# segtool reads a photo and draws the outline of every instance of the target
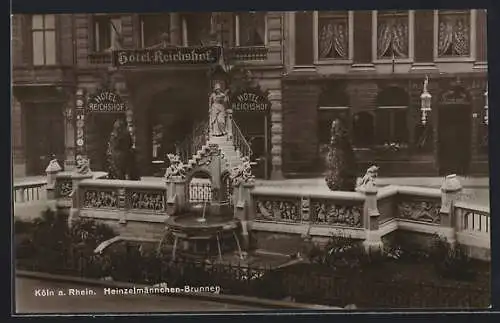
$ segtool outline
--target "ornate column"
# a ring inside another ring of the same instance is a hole
[[[84,89],[78,89],[76,93],[75,102],[75,112],[74,116],[75,122],[75,130],[76,134],[75,138],[76,154],[75,158],[79,155],[86,156],[86,143],[85,128],[86,116],[85,112],[86,100],[86,95]]]
[[[47,193],[47,200],[51,200],[55,199],[56,179],[57,174],[62,170],[57,160],[58,159],[54,159],[49,162],[49,164],[46,169],[47,181],[47,185],[46,189]]]
[[[361,180],[356,187],[356,191],[365,195],[365,200],[363,210],[363,220],[366,237],[363,243],[367,251],[378,250],[383,249],[383,244],[381,234],[379,231],[379,223],[380,213],[378,209],[377,199],[378,189],[376,185],[376,180],[379,168],[376,166],[371,166],[367,171],[365,176]]]
[[[251,211],[253,207],[251,192],[255,186],[255,178],[251,173],[251,164],[248,158],[244,158],[243,163],[235,169],[233,171],[231,175],[233,190],[234,217],[240,220],[242,228],[243,245],[242,248],[244,251],[248,251],[250,242],[250,234],[251,229],[250,224],[252,220],[251,215]]]
[[[69,227],[71,226],[73,221],[79,216],[79,212],[82,206],[81,195],[79,191],[79,183],[84,180],[93,178],[93,174],[89,166],[89,160],[85,157],[81,155],[76,155],[76,166],[74,170],[71,175],[72,183],[72,192],[70,195],[72,199],[72,204],[69,215],[68,220]]]
[[[182,164],[178,155],[169,154],[168,157],[170,161],[170,166],[167,168],[164,179],[167,187],[167,202],[166,208],[167,218],[183,210],[186,204],[186,192],[187,190],[186,183],[185,166]]]

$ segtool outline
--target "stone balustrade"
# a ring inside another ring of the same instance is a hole
[[[462,188],[455,178],[447,177],[441,189],[409,186],[390,185],[383,187],[371,187],[354,192],[330,191],[310,191],[306,188],[259,186],[247,182],[234,187],[229,203],[234,212],[234,217],[240,220],[245,244],[249,243],[249,235],[256,233],[277,234],[318,238],[329,238],[336,232],[362,241],[366,248],[383,248],[384,237],[397,230],[426,235],[438,234],[445,237],[450,244],[458,243],[467,246],[471,255],[483,259],[490,259],[490,208],[470,204],[459,200]],[[122,225],[132,221],[150,225],[155,223],[163,227],[167,217],[185,211],[190,205],[190,180],[172,178],[166,181],[130,181],[89,178],[76,180],[71,174],[61,172],[56,176],[55,188],[58,205],[62,207],[71,207],[71,215],[114,221]],[[221,207],[209,200],[210,207]]]
[[[490,215],[489,208],[469,204],[458,200],[462,188],[453,176],[446,178],[441,189],[409,186],[399,186],[391,185],[358,192],[327,192],[323,193],[309,192],[303,188],[256,187],[252,192],[249,204],[253,206],[250,227],[259,232],[309,235],[313,237],[328,237],[337,232],[363,241],[367,248],[379,248],[383,246],[383,237],[397,230],[401,230],[425,234],[437,234],[446,238],[449,243],[459,243],[468,247],[471,255],[478,258],[489,259],[490,245]]]

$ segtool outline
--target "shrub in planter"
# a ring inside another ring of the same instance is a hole
[[[445,237],[434,236],[431,248],[431,259],[434,265],[435,270],[441,277],[450,279],[461,280],[473,280],[476,274],[473,268],[471,259],[464,248],[459,245],[453,245],[449,244]]]
[[[326,166],[327,174],[325,180],[329,189],[333,191],[339,190],[346,191],[354,191],[356,182],[356,162],[354,152],[346,129],[340,119],[337,120],[333,121],[331,127],[331,139],[326,159]]]

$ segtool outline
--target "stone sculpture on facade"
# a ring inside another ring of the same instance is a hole
[[[229,102],[228,95],[228,90],[224,91],[220,83],[216,83],[214,86],[214,90],[210,96],[209,102],[210,110],[210,130],[213,136],[223,136],[227,133],[226,118],[226,110]]]
[[[357,181],[356,190],[358,190],[366,188],[372,188],[376,187],[376,180],[378,176],[378,173],[379,167],[378,167],[374,165],[370,167],[369,167],[366,172],[364,176]]]
[[[247,156],[242,158],[242,163],[231,170],[231,175],[232,185],[235,186],[239,186],[240,184],[247,183],[253,183],[255,179],[255,177],[252,173],[252,172],[251,168],[252,164]]]
[[[183,179],[186,175],[186,171],[185,166],[181,161],[179,156],[174,154],[167,154],[167,158],[169,159],[170,164],[167,168],[165,174],[165,179],[170,179],[174,177],[179,177]]]

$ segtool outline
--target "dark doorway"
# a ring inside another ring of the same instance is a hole
[[[253,173],[257,178],[268,179],[270,175],[269,169],[271,168],[271,158],[270,149],[271,145],[270,140],[270,125],[268,113],[260,113],[262,114],[247,112],[237,112],[233,115],[236,123],[239,129],[251,147],[252,151],[251,161],[256,163],[253,167]]]
[[[468,175],[471,156],[471,105],[461,105],[449,104],[443,105],[439,108],[438,140],[439,174],[444,176],[450,174]]]
[[[125,119],[125,114],[121,113],[96,113],[87,115],[87,153],[90,160],[90,169],[97,171],[107,171],[108,167],[107,160],[107,151],[110,137],[113,130],[113,123],[119,118]]]
[[[148,124],[149,122],[148,138],[148,158],[151,166],[149,174],[154,175],[161,174],[163,165],[167,161],[166,155],[170,153],[176,153],[177,148],[182,149],[189,143],[193,143],[193,136],[197,136],[195,129],[208,119],[208,100],[204,97],[186,93],[181,94],[172,90],[160,93],[153,97],[148,112]]]
[[[27,175],[41,175],[45,174],[45,169],[54,154],[59,161],[61,166],[64,164],[64,152],[65,144],[64,140],[65,136],[64,121],[61,104],[57,103],[34,103],[32,104],[27,104],[23,112],[25,116],[26,125],[25,129],[26,141],[26,151]]]

